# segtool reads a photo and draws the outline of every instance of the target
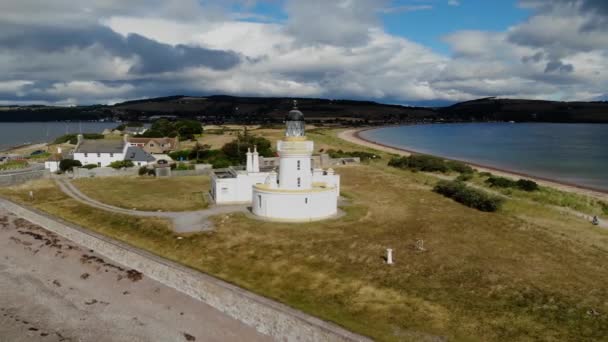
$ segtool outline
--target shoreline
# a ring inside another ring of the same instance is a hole
[[[599,189],[538,176],[528,174],[516,171],[508,170],[486,165],[479,164],[466,161],[459,160],[473,167],[482,172],[491,172],[497,175],[502,176],[519,178],[524,177],[535,181],[542,185],[555,188],[561,190],[585,195],[589,195],[597,198],[608,199],[608,190]],[[403,156],[408,156],[412,154],[423,154],[417,151],[409,149],[396,147],[370,140],[361,136],[361,133],[370,130],[382,128],[383,127],[370,127],[358,129],[348,129],[339,133],[338,137],[349,142],[364,146],[378,150]],[[440,158],[449,159],[442,157]]]

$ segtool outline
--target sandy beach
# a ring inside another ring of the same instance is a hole
[[[143,276],[138,272],[102,258],[93,251],[84,248],[0,209],[0,341],[95,341],[269,341],[269,337],[258,334],[255,330],[229,317],[201,302]]]
[[[515,178],[524,178],[533,180],[542,185],[565,191],[573,192],[584,195],[591,196],[604,200],[608,200],[608,193],[600,190],[587,188],[572,184],[567,184],[560,182],[511,171],[499,169],[488,166],[480,165],[471,163],[467,163],[476,169],[481,172],[490,172],[499,176]],[[360,133],[366,130],[379,128],[378,126],[373,128],[350,129],[339,132],[338,137],[349,142],[385,152],[404,156],[408,156],[415,152],[410,150],[392,147],[365,139],[360,136]]]

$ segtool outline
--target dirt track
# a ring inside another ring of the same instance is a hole
[[[203,303],[145,277],[136,271],[127,269],[75,244],[0,209],[0,341],[192,341],[270,341],[268,337],[258,334],[255,330],[240,323]]]

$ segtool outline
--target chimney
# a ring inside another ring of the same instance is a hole
[[[252,168],[253,172],[260,172],[259,161],[259,154],[257,150],[257,146],[254,146],[253,158],[252,163]]]
[[[250,148],[249,147],[246,154],[247,158],[246,171],[249,172],[253,172],[253,155]]]

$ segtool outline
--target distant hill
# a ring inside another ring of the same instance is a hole
[[[435,121],[495,121],[572,122],[608,123],[608,102],[564,102],[529,100],[487,98],[464,102],[445,107],[434,108],[391,105],[368,101],[341,100],[298,98],[298,106],[305,114],[308,120],[331,122],[355,122],[359,124],[380,124],[406,122]],[[286,113],[292,108],[293,98],[241,97],[219,95],[204,97],[176,96],[130,101],[108,106],[102,105],[71,107],[22,106],[0,107],[0,121],[46,121],[69,120],[97,120],[111,118],[125,120],[146,120],[151,117],[168,116],[197,118],[204,122],[225,123],[266,123],[281,122]]]
[[[481,99],[459,103],[451,106],[438,109],[440,116],[452,119],[457,118],[465,120],[469,119],[481,121],[507,121],[530,122],[573,122],[596,123],[608,123],[608,102],[564,102],[533,100],[485,98]]]

